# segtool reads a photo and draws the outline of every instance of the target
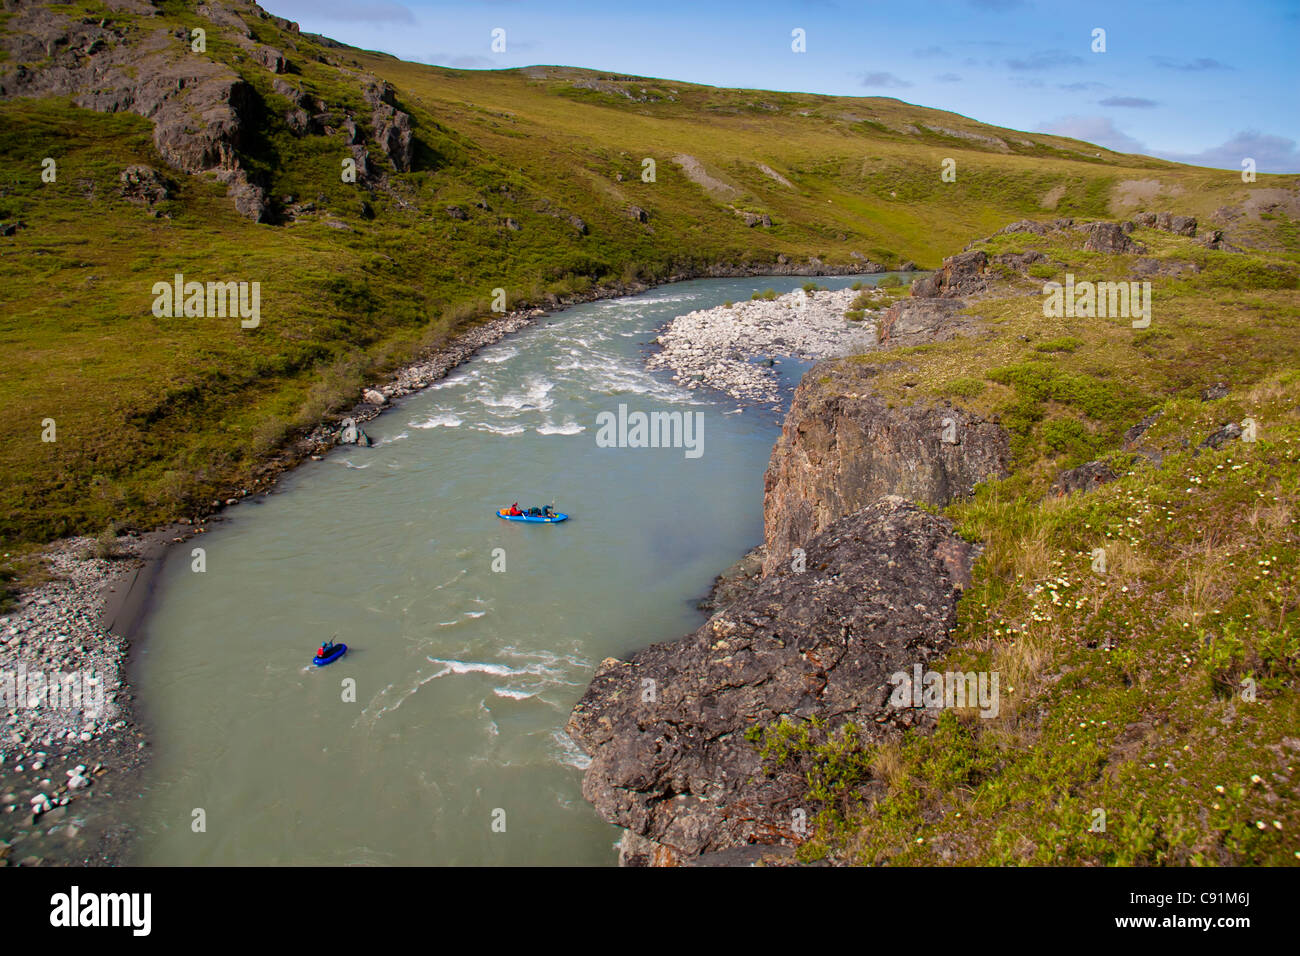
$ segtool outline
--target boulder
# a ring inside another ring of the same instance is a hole
[[[252,51],[254,59],[274,74],[283,74],[287,68],[287,62],[282,51],[271,47],[258,45]]]
[[[381,392],[374,389],[366,389],[363,393],[363,402],[377,406],[383,406],[387,404],[387,397]]]
[[[1077,491],[1087,491],[1106,483],[1114,481],[1119,476],[1106,463],[1099,461],[1092,461],[1060,473],[1050,487],[1049,492],[1058,497]]]
[[[989,260],[987,254],[980,249],[966,252],[944,259],[941,269],[927,277],[913,283],[911,293],[912,297],[941,297],[952,298],[979,293],[987,289],[986,272]]]
[[[1094,222],[1087,227],[1088,237],[1084,246],[1085,250],[1113,254],[1123,254],[1146,251],[1142,245],[1129,238],[1119,223],[1111,222]]]
[[[1228,422],[1209,435],[1198,445],[1198,449],[1208,448],[1217,449],[1231,440],[1239,439],[1242,435],[1242,428],[1236,422]]]
[[[1031,250],[1023,253],[1005,253],[995,256],[993,261],[1011,268],[1020,273],[1026,273],[1029,265],[1039,262],[1047,261],[1047,257],[1042,253],[1035,250]]]
[[[169,198],[170,194],[168,184],[156,170],[147,165],[136,164],[126,167],[119,175],[119,194],[131,202],[149,206]]]
[[[931,298],[903,298],[892,304],[886,311],[879,324],[878,339],[881,346],[904,346],[949,339],[968,323],[957,317],[964,305],[963,300]]]
[[[997,231],[995,235],[1014,233],[1018,232],[1025,233],[1031,233],[1040,236],[1044,236],[1050,231],[1048,225],[1028,220],[1022,220],[1012,223]]]
[[[1210,231],[1198,240],[1199,243],[1207,248],[1221,251],[1237,253],[1243,252],[1241,248],[1229,242],[1223,231],[1218,229]]]
[[[1174,215],[1167,212],[1157,214],[1155,225],[1157,229],[1172,232],[1183,236],[1194,237],[1197,230],[1197,220],[1191,217]]]

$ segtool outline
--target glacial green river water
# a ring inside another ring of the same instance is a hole
[[[644,369],[645,345],[671,317],[768,288],[789,292],[806,278],[695,281],[568,309],[489,347],[444,380],[366,425],[376,447],[337,449],[284,479],[278,493],[236,506],[193,543],[206,549],[206,572],[192,571],[189,544],[168,557],[132,677],[155,739],[132,862],[147,864],[613,864],[616,835],[580,796],[583,756],[561,729],[600,660],[682,635],[703,622],[694,604],[717,573],[762,539],[762,476],[781,421],[771,412],[743,409],[716,393],[689,392]],[[689,458],[682,448],[598,448],[596,417],[621,405],[632,411],[703,412],[703,454]],[[518,499],[521,505],[554,503],[573,519],[554,526],[505,523],[493,511]],[[343,660],[320,670],[309,665],[314,648],[333,634],[352,648]],[[817,280],[840,289],[854,278]]]

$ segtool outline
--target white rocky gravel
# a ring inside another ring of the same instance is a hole
[[[868,289],[805,292],[801,289],[769,300],[758,299],[693,312],[674,318],[655,341],[662,349],[649,358],[650,368],[671,368],[674,380],[690,389],[705,387],[715,388],[743,402],[776,403],[779,399],[779,379],[765,359],[779,355],[811,361],[854,353],[875,346],[878,310],[868,310],[862,320],[846,320],[844,314],[862,290],[884,299],[884,294]]]
[[[140,566],[141,538],[118,537],[116,558],[95,557],[97,540],[84,537],[65,539],[49,547],[42,556],[50,579],[23,592],[18,605],[0,618],[0,866],[9,865],[12,845],[15,860],[28,850],[30,836],[63,828],[65,839],[76,839],[77,825],[53,819],[90,788],[112,766],[122,769],[139,759],[135,753],[144,746],[139,730],[121,705],[125,691],[123,674],[129,642],[110,632],[101,621],[105,587]],[[51,682],[58,682],[63,689],[51,694]],[[68,844],[67,854],[80,852],[76,844]],[[40,854],[48,858],[49,848],[42,845]]]

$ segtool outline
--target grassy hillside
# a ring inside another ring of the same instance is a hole
[[[912,734],[881,746],[865,746],[852,728],[773,726],[760,735],[768,763],[791,761],[807,774],[809,806],[819,808],[817,835],[800,848],[800,856],[869,864],[1274,865],[1300,863],[1300,806],[1296,785],[1300,751],[1300,265],[1294,252],[1230,254],[1169,233],[1138,229],[1134,234],[1164,266],[1195,264],[1201,271],[1156,278],[1150,328],[1134,329],[1127,318],[1044,318],[1043,279],[1128,279],[1139,257],[1085,252],[1081,233],[1007,234],[980,246],[992,252],[1042,251],[1041,276],[1013,278],[973,308],[983,319],[978,336],[851,359],[880,369],[872,384],[897,403],[948,401],[1000,419],[1012,432],[1016,472],[946,510],[964,536],[987,544],[960,605],[955,651],[931,670],[997,671],[1001,682],[1001,713],[989,720],[972,711],[945,711],[934,735]],[[1048,489],[1061,470],[1098,458],[1110,465],[1118,480],[1061,498]],[[1222,424],[1254,420],[1257,439],[1200,447]],[[1151,425],[1138,439],[1124,433],[1143,419]],[[1207,385],[1227,384],[1222,397],[1202,396]]]
[[[854,252],[891,267],[908,258],[929,267],[976,235],[1028,214],[1096,216],[1137,203],[1201,215],[1291,182],[1278,176],[1245,186],[1236,175],[1112,153],[1077,141],[1010,131],[892,100],[727,90],[563,68],[465,72],[407,63],[293,32],[249,5],[234,3],[257,42],[285,52],[287,72],[273,76],[219,23],[207,21],[207,56],[240,74],[256,94],[238,156],[270,197],[267,223],[240,217],[214,177],[170,171],[153,146],[151,122],[135,115],[95,113],[53,97],[0,100],[0,220],[24,226],[0,241],[0,484],[0,539],[11,552],[69,533],[146,526],[195,509],[244,486],[288,438],[356,401],[358,386],[487,313],[493,288],[505,288],[510,308],[625,283],[657,281],[717,264],[758,265],[787,259],[850,265]],[[411,172],[400,172],[371,144],[376,178],[342,183],[338,166],[349,151],[342,132],[294,133],[284,83],[366,123],[363,84],[372,75],[392,83],[397,107],[412,117],[416,148]],[[230,320],[154,318],[151,287],[179,272],[193,279],[261,282],[262,326],[246,331]],[[203,21],[192,4],[168,1],[157,18],[113,11],[96,1],[50,5],[77,21],[110,23],[134,43],[158,30],[183,31]],[[169,178],[171,195],[150,210],[119,195],[119,172],[138,162]],[[39,71],[48,63],[5,60],[0,68]],[[939,179],[944,158],[956,159],[957,182]],[[57,182],[40,181],[45,157],[58,163]],[[39,441],[47,417],[57,421],[57,442]],[[644,158],[656,162],[656,182],[641,181]],[[743,214],[770,217],[771,226],[747,226]]]

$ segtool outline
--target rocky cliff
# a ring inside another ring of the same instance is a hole
[[[278,128],[289,129],[296,136],[325,136],[339,140],[341,153],[352,154],[362,180],[377,177],[356,120],[369,125],[370,140],[398,172],[412,169],[414,146],[411,116],[397,108],[394,89],[384,82],[339,68],[339,79],[357,89],[357,97],[331,104],[314,94],[301,78],[282,76],[300,72],[282,49],[257,39],[272,36],[296,58],[319,60],[320,52],[300,46],[298,25],[267,13],[249,0],[212,0],[180,13],[145,0],[107,0],[108,16],[76,17],[59,5],[28,0],[9,0],[4,31],[0,35],[0,98],[64,96],[77,106],[101,112],[131,111],[152,121],[154,147],[171,168],[186,174],[210,174],[222,182],[239,213],[257,222],[277,218],[260,177],[248,171],[258,164],[256,143]],[[271,81],[268,93],[260,93],[250,78],[260,74]],[[216,54],[229,44],[235,52]],[[167,16],[181,16],[182,27]]]
[[[894,409],[870,388],[874,367],[847,360],[818,365],[802,379],[773,452],[765,480],[765,574],[790,561],[792,550],[803,547],[839,516],[854,512],[887,493],[938,506],[969,493],[980,480],[1006,475],[1009,456],[1009,438],[1002,426],[947,405],[918,404]]]
[[[783,719],[853,721],[875,740],[925,718],[923,711],[891,708],[889,675],[932,659],[946,648],[961,590],[967,583],[976,548],[955,535],[950,522],[891,495],[836,519],[807,542],[804,571],[778,567],[746,599],[723,609],[689,637],[640,650],[625,661],[606,659],[571,715],[567,732],[594,759],[584,778],[583,793],[605,819],[629,830],[622,859],[628,863],[669,865],[753,844],[772,845],[793,840],[801,776],[790,772],[767,776],[745,731]]]

